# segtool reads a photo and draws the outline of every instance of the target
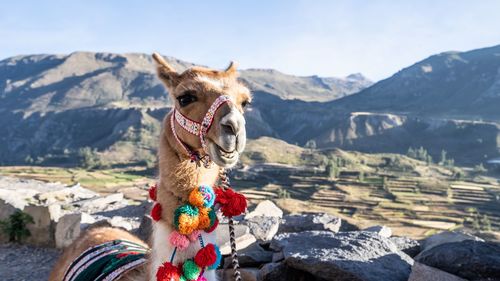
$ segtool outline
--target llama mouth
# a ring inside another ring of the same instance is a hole
[[[209,145],[209,153],[213,161],[220,166],[225,167],[230,167],[235,165],[239,158],[239,153],[236,149],[230,152],[228,152],[214,142],[210,142]]]

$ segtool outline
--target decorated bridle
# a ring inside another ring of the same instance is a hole
[[[207,152],[208,149],[206,137],[210,128],[213,123],[214,117],[219,108],[223,105],[232,101],[228,95],[221,95],[211,105],[204,117],[201,123],[193,120],[185,116],[178,110],[174,108],[170,120],[170,124],[174,137],[176,140],[189,156],[192,161],[197,163],[202,162],[207,169],[211,165],[211,161]],[[185,130],[191,134],[199,137],[204,155],[200,155],[197,151],[191,150],[183,141],[181,141],[175,129],[175,121]]]

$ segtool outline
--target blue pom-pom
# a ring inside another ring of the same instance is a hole
[[[199,191],[203,197],[203,205],[205,208],[209,208],[212,207],[215,201],[215,194],[212,187],[208,185],[200,185],[198,188]]]
[[[208,267],[209,270],[218,268],[221,262],[222,256],[218,246],[214,245],[215,250],[217,258],[216,259],[216,260],[214,264]]]

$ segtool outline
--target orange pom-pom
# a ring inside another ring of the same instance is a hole
[[[151,217],[152,217],[154,221],[159,221],[161,218],[162,208],[160,204],[156,202],[151,211]]]
[[[210,227],[210,218],[209,216],[210,208],[199,208],[199,222],[198,229],[202,230]]]

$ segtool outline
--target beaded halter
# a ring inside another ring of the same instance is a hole
[[[170,124],[174,137],[177,141],[190,157],[191,161],[196,162],[201,161],[205,167],[209,167],[211,163],[210,157],[207,153],[208,149],[206,138],[206,136],[213,122],[213,119],[218,109],[223,105],[231,102],[230,97],[226,95],[221,95],[211,105],[204,117],[201,123],[193,120],[183,115],[181,112],[174,108],[170,120]],[[199,137],[205,155],[201,156],[196,152],[192,150],[183,142],[179,138],[175,128],[175,122],[176,122],[189,133]]]

